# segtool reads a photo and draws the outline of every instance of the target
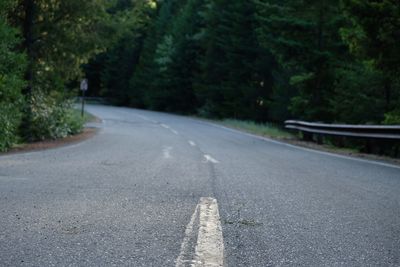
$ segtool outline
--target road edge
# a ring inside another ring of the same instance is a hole
[[[52,140],[50,139],[31,143],[27,143],[22,145],[18,147],[11,148],[9,151],[0,153],[0,157],[8,156],[18,154],[22,154],[47,150],[60,148],[78,144],[94,137],[100,132],[101,128],[89,126],[84,125],[82,132],[74,135],[70,135],[66,137]],[[94,116],[96,118],[91,122],[87,123],[103,123],[101,119]]]
[[[364,154],[360,155],[354,154],[347,154],[329,150],[324,150],[323,148],[303,146],[297,143],[292,143],[286,140],[276,139],[270,137],[259,135],[245,131],[240,129],[234,128],[219,124],[213,121],[204,120],[200,118],[191,118],[192,120],[212,126],[218,128],[227,130],[233,132],[262,140],[273,143],[305,151],[326,155],[338,158],[347,159],[367,163],[393,168],[400,169],[400,163],[394,160],[386,158],[375,158],[380,156]]]

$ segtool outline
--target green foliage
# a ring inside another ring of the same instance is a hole
[[[333,94],[335,77],[335,67],[346,57],[346,49],[337,31],[345,22],[336,1],[325,0],[321,1],[308,0],[296,1],[254,0],[258,8],[257,18],[260,24],[256,31],[261,44],[271,52],[279,65],[279,71],[284,73],[287,78],[282,81],[276,78],[274,97],[285,103],[290,103],[288,108],[295,117],[308,120],[317,120],[330,121],[335,120],[329,108],[329,98]],[[288,86],[294,93],[288,93]]]
[[[200,62],[201,66],[199,75],[196,82],[196,91],[203,109],[217,117],[252,118],[258,120],[267,120],[267,103],[271,93],[271,59],[268,52],[261,49],[255,37],[254,30],[256,26],[255,13],[255,7],[251,1],[207,1],[203,14],[205,26],[201,40],[203,52]]]
[[[91,74],[102,94],[111,98],[118,104],[183,113],[197,113],[207,117],[247,119],[258,121],[282,121],[289,118],[295,118],[314,121],[353,123],[378,123],[392,121],[400,99],[399,50],[397,33],[399,13],[399,4],[394,0],[375,1],[341,0],[340,4],[333,0],[307,0],[295,1],[261,0],[242,1],[236,0],[188,0],[138,1],[118,0],[116,5],[108,11],[118,36],[111,48],[97,57],[92,66],[95,71]]]
[[[106,36],[110,34],[110,29],[105,25],[106,17],[105,9],[106,5],[106,0],[92,0],[84,1],[72,0],[66,1],[56,0],[24,1],[20,0],[16,8],[10,15],[13,19],[15,25],[21,29],[24,40],[23,44],[28,54],[29,66],[29,75],[27,75],[30,84],[33,89],[36,87],[49,91],[54,90],[63,90],[65,85],[69,82],[80,77],[82,73],[80,67],[83,63],[87,62],[90,57],[106,48],[107,40]]]
[[[143,44],[143,48],[137,68],[130,82],[130,98],[132,106],[144,106],[151,109],[174,111],[173,105],[178,102],[173,100],[174,96],[172,81],[175,77],[171,76],[171,65],[175,47],[175,43],[173,33],[173,25],[174,17],[185,3],[185,1],[169,0],[161,3],[157,15],[149,28],[148,34]]]
[[[115,33],[112,39],[111,44],[107,50],[93,58],[84,68],[87,76],[91,85],[88,93],[92,95],[99,95],[107,97],[114,103],[120,105],[128,105],[132,94],[129,89],[129,84],[140,57],[142,50],[144,40],[152,18],[156,10],[156,2],[145,0],[133,1],[118,0],[115,7],[109,9],[110,21],[109,23]]]
[[[47,95],[37,89],[33,95],[31,104],[32,110],[32,125],[30,129],[30,134],[34,140],[55,139],[64,137],[81,132],[83,127],[84,119],[79,116],[72,108],[72,101],[58,100],[58,95]]]
[[[157,48],[155,52],[155,63],[157,64],[159,72],[163,72],[167,71],[169,66],[172,62],[173,61],[172,57],[175,52],[174,49],[174,40],[172,36],[170,35],[166,35],[161,43],[157,45]]]
[[[182,6],[177,6],[177,19],[173,21],[156,50],[154,56],[154,60],[156,64],[155,75],[157,79],[153,80],[152,86],[153,90],[148,95],[149,102],[153,102],[148,105],[153,108],[166,110],[174,112],[191,113],[195,111],[197,103],[193,88],[194,76],[198,68],[198,56],[196,52],[199,48],[199,41],[196,37],[200,27],[201,19],[197,10],[202,4],[203,0],[190,0],[182,3]]]
[[[400,109],[396,109],[398,110],[394,110],[385,114],[385,118],[383,122],[384,124],[391,125],[400,125]]]
[[[6,146],[8,146],[20,136],[30,141],[47,138],[56,138],[79,132],[83,124],[71,116],[69,109],[70,105],[66,99],[71,94],[66,91],[82,76],[81,65],[94,55],[105,49],[109,43],[106,37],[112,33],[105,10],[109,4],[106,0],[72,1],[46,0],[17,0],[15,1],[2,1],[0,34],[2,48],[0,52],[1,67],[6,68],[0,72],[2,97],[0,109],[4,110],[3,120],[8,120],[2,128],[7,133],[0,133],[1,138],[7,139]],[[4,18],[9,18],[7,22],[17,28],[21,33],[21,39],[15,39],[15,31],[11,31],[6,28]],[[17,49],[26,53],[26,58],[21,56],[22,52],[16,53]],[[13,112],[12,118],[6,113]]]
[[[387,112],[396,109],[400,99],[400,84],[399,80],[400,70],[400,48],[399,44],[400,12],[400,2],[395,0],[381,0],[377,1],[373,0],[368,1],[348,0],[342,0],[341,2],[346,15],[350,23],[340,31],[343,38],[349,46],[350,50],[354,55],[363,60],[369,61],[373,67],[380,71],[384,82],[381,90],[386,99],[385,108]]]
[[[20,124],[22,116],[21,109],[24,103],[21,90],[25,84],[23,80],[23,74],[25,70],[26,63],[24,54],[16,52],[16,47],[20,41],[17,30],[11,27],[10,26],[7,20],[7,11],[12,8],[13,1],[2,1],[0,4],[0,72],[0,151],[5,151],[13,145],[18,139],[18,128]]]
[[[342,4],[345,10],[345,14],[347,15],[351,22],[348,26],[342,29],[342,37],[349,43],[351,51],[362,57],[366,57],[372,59],[378,68],[384,69],[393,73],[398,73],[400,69],[400,52],[398,30],[400,27],[400,2],[395,0],[371,0],[367,1],[351,0],[342,0]]]
[[[354,63],[354,64],[336,69],[336,74],[335,89],[334,93],[330,99],[330,105],[336,122],[342,123],[363,124],[378,124],[382,121],[385,110],[385,97],[382,93],[383,81],[381,73],[360,63]]]

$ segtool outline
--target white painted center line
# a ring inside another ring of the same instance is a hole
[[[144,120],[149,121],[149,117],[148,119],[147,117],[142,115],[136,114],[136,116]]]
[[[189,223],[188,224],[185,231],[185,236],[183,241],[181,245],[181,249],[180,254],[177,259],[176,262],[176,267],[185,267],[186,263],[193,264],[193,258],[190,254],[190,243],[191,239],[195,233],[194,232],[195,220],[197,219],[199,210],[199,205],[201,204],[198,204],[195,209],[195,211],[192,216]]]
[[[199,215],[199,231],[195,253],[195,262],[194,266],[223,266],[224,262],[224,247],[222,231],[220,220],[218,207],[217,200],[213,198],[200,198]]]
[[[185,237],[181,246],[181,252],[176,262],[176,267],[183,267],[187,266],[200,267],[220,267],[224,266],[224,245],[221,225],[217,201],[216,199],[208,197],[203,197],[197,206],[185,231]],[[198,216],[198,229],[197,240],[194,251],[194,255],[190,255],[190,239],[193,238],[194,227]]]
[[[188,141],[191,146],[195,147],[196,145],[196,143],[192,141]]]
[[[164,128],[169,130],[176,135],[179,135],[179,133],[175,130],[171,128],[171,127],[165,124],[160,124],[160,126]]]
[[[204,157],[206,161],[206,162],[210,162],[216,164],[217,164],[220,162],[209,155],[205,154]]]
[[[165,159],[167,159],[171,158],[171,150],[174,148],[170,147],[164,147],[163,150],[163,155]]]

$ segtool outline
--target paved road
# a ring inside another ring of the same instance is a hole
[[[218,264],[222,252],[225,266],[400,266],[400,167],[339,157],[292,147],[187,118],[159,113],[122,108],[89,106],[91,112],[104,120],[99,134],[93,138],[78,144],[45,151],[0,157],[0,266],[189,266],[200,266],[199,260],[211,259],[210,264]],[[223,235],[223,247],[219,243]]]

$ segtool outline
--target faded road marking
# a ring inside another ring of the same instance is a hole
[[[196,143],[192,141],[188,141],[191,146],[195,147],[196,145]]]
[[[144,120],[149,121],[149,118],[145,116],[137,114],[135,114],[136,116]]]
[[[203,197],[197,206],[186,229],[184,239],[181,248],[181,252],[176,262],[176,267],[192,266],[195,267],[220,267],[224,266],[224,247],[222,231],[219,214],[217,200],[209,197]],[[198,217],[198,230],[197,241],[195,246],[194,255],[190,257],[190,240],[193,236],[194,228],[197,217]]]
[[[164,128],[169,130],[176,135],[179,135],[179,133],[175,130],[171,128],[171,127],[165,124],[160,124],[160,126]]]
[[[337,158],[355,161],[363,163],[372,164],[390,168],[400,169],[400,166],[391,163],[387,163],[374,160],[370,159],[365,159],[357,158],[353,156],[349,156],[337,154],[330,152],[321,151],[314,149],[310,148],[302,147],[298,145],[294,145],[280,141],[275,140],[270,138],[253,134],[230,128],[213,123],[195,120],[193,120],[199,123],[222,129],[238,134],[265,141],[283,146],[289,147],[295,149],[323,155]]]
[[[171,150],[174,148],[170,147],[164,147],[163,150],[163,155],[165,159],[167,159],[171,158]]]
[[[196,220],[198,216],[199,206],[201,204],[198,204],[195,209],[195,211],[192,216],[189,223],[188,224],[185,231],[185,236],[183,241],[181,245],[181,249],[180,254],[177,259],[176,262],[176,267],[182,267],[186,266],[187,263],[189,266],[193,264],[193,256],[190,255],[190,244],[192,237],[193,239],[195,234],[194,232],[195,220]]]
[[[25,181],[29,180],[29,178],[21,177],[4,176],[2,176],[0,175],[0,181],[5,181],[9,182],[16,181]]]
[[[158,123],[158,122],[154,120],[142,115],[137,114],[135,115],[142,119],[149,122],[156,124]]]
[[[220,162],[209,155],[205,154],[204,157],[206,160],[206,162],[210,162],[216,164],[217,164]]]

